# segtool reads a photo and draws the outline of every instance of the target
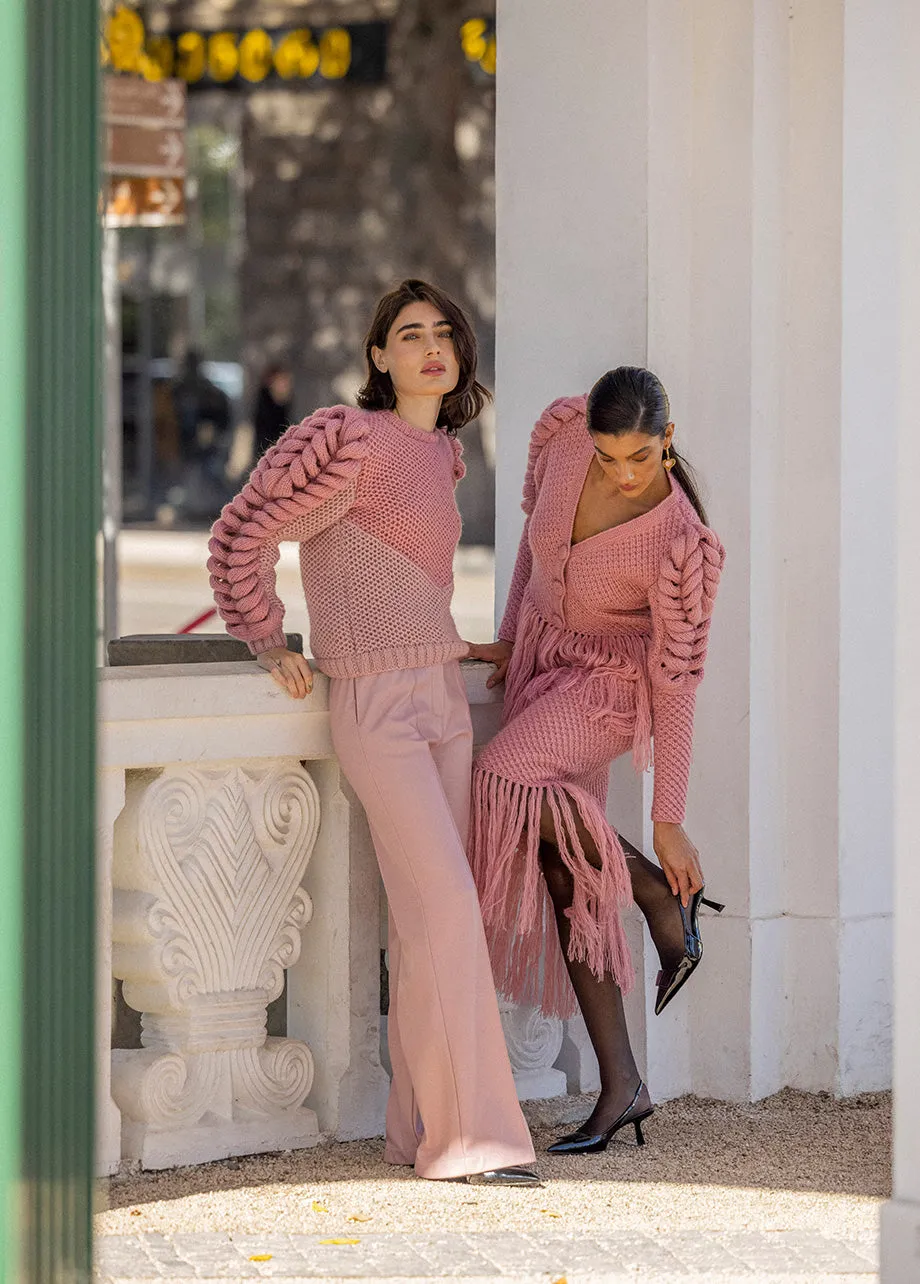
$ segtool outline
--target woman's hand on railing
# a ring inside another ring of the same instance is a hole
[[[655,822],[653,829],[653,844],[655,852],[673,894],[681,897],[681,903],[686,907],[692,894],[702,889],[704,884],[703,874],[699,862],[699,853],[684,831],[680,824],[674,823]]]
[[[512,644],[504,641],[498,641],[487,644],[465,643],[469,647],[467,658],[486,662],[495,665],[495,671],[487,681],[487,687],[491,688],[505,680],[512,653]]]
[[[314,675],[309,663],[303,655],[281,647],[276,647],[262,652],[257,658],[259,665],[269,671],[274,681],[291,696],[296,699],[303,699],[312,692]]]

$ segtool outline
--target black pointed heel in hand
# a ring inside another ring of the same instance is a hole
[[[685,909],[678,896],[677,901],[683,925],[685,950],[684,956],[674,969],[659,971],[657,979],[657,996],[654,1014],[659,1015],[687,981],[702,959],[703,949],[698,923],[700,905],[705,905],[718,913],[724,910],[724,905],[705,898],[701,889],[692,895],[689,906]]]
[[[637,1146],[643,1146],[645,1142],[641,1126],[642,1122],[654,1113],[653,1106],[638,1107],[639,1098],[645,1086],[641,1080],[630,1105],[606,1131],[598,1133],[588,1131],[583,1127],[563,1137],[548,1147],[548,1154],[578,1154],[597,1153],[605,1151],[610,1141],[619,1130],[630,1125],[634,1126]]]

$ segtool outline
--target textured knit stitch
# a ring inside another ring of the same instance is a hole
[[[299,541],[302,580],[310,616],[310,648],[319,668],[330,676],[344,678],[440,664],[467,653],[450,613],[453,584],[453,559],[461,529],[453,490],[464,472],[459,444],[440,431],[424,432],[388,411],[372,412],[340,406],[320,410],[287,431],[259,462],[243,490],[224,510],[213,528],[208,566],[216,603],[229,633],[247,642],[254,655],[284,644],[283,605],[275,592],[275,569],[282,540]]]
[[[669,496],[649,512],[571,545],[573,522],[594,451],[585,416],[585,397],[557,400],[543,414],[532,435],[523,502],[526,522],[499,637],[514,644],[506,682],[503,728],[478,759],[474,769],[474,808],[471,859],[478,886],[499,990],[519,1003],[539,1004],[547,1014],[570,1015],[575,1006],[539,864],[539,820],[544,801],[551,809],[563,859],[574,877],[569,956],[586,961],[598,976],[610,972],[624,990],[632,984],[632,970],[617,907],[631,901],[630,880],[621,846],[604,813],[611,760],[630,750],[639,770],[654,762],[653,820],[682,822],[691,760],[695,691],[702,678],[711,616],[724,556],[718,537],[701,522],[686,495],[672,477]],[[574,821],[579,816],[601,855],[600,870],[587,862]]]

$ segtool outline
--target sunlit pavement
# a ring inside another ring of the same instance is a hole
[[[100,1252],[100,1282],[121,1284],[140,1279],[237,1279],[270,1278],[279,1281],[366,1279],[392,1284],[430,1279],[458,1279],[474,1284],[515,1281],[521,1284],[704,1284],[744,1281],[748,1284],[849,1284],[879,1279],[873,1263],[861,1248],[819,1233],[684,1234],[654,1236],[612,1233],[605,1236],[570,1237],[534,1234],[493,1234],[369,1235],[362,1238],[285,1235],[265,1236],[178,1235],[171,1240],[155,1235],[103,1240]]]
[[[214,605],[206,569],[208,533],[204,531],[168,531],[129,529],[119,536],[119,635],[177,632]],[[492,549],[464,546],[459,549],[455,564],[454,615],[462,636],[472,641],[491,641],[493,636],[492,608],[494,575]],[[308,621],[299,574],[297,545],[283,544],[277,571],[278,591],[287,608],[285,629],[307,635]],[[200,632],[223,632],[222,622],[216,616],[195,631]]]
[[[384,1165],[380,1139],[246,1158],[163,1173],[127,1173],[100,1184],[102,1211],[96,1217],[99,1280],[114,1284],[143,1279],[412,1280],[509,1281],[578,1284],[847,1284],[877,1280],[878,1208],[890,1189],[890,1098],[886,1093],[845,1102],[787,1091],[753,1106],[684,1098],[660,1106],[648,1126],[646,1148],[618,1141],[600,1156],[550,1158],[544,1148],[564,1126],[587,1113],[589,1098],[565,1098],[527,1105],[543,1187],[530,1190],[488,1189],[452,1182],[420,1182],[409,1169]]]

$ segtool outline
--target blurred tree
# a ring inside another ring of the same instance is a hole
[[[494,80],[465,59],[460,40],[460,25],[472,15],[492,16],[495,0],[400,0],[390,27],[386,82],[379,86],[338,85],[296,92],[276,89],[248,93],[243,129],[247,245],[243,264],[242,305],[245,362],[251,375],[273,358],[287,361],[295,374],[295,408],[301,414],[318,405],[352,398],[362,376],[361,347],[374,302],[381,292],[403,276],[420,276],[442,285],[467,308],[481,341],[483,380],[491,386],[494,369]],[[460,489],[467,543],[493,542],[494,485],[479,429],[465,433],[469,481]]]
[[[279,359],[295,376],[294,412],[299,416],[320,405],[351,399],[362,377],[362,340],[377,296],[403,276],[422,276],[446,288],[468,310],[480,340],[482,380],[491,386],[494,374],[494,78],[465,56],[460,29],[469,18],[494,19],[495,0],[313,0],[309,3],[249,0],[153,0],[145,9],[149,27],[162,17],[174,31],[186,25],[204,29],[309,26],[315,29],[341,22],[388,21],[387,75],[380,85],[322,80],[297,89],[274,84],[263,88],[193,91],[190,101],[190,120],[201,110],[212,121],[221,98],[229,118],[241,110],[244,228],[238,253],[241,356],[247,375],[247,403],[266,364]],[[491,543],[493,536],[494,484],[478,429],[464,433],[469,476],[460,493],[467,543]]]

